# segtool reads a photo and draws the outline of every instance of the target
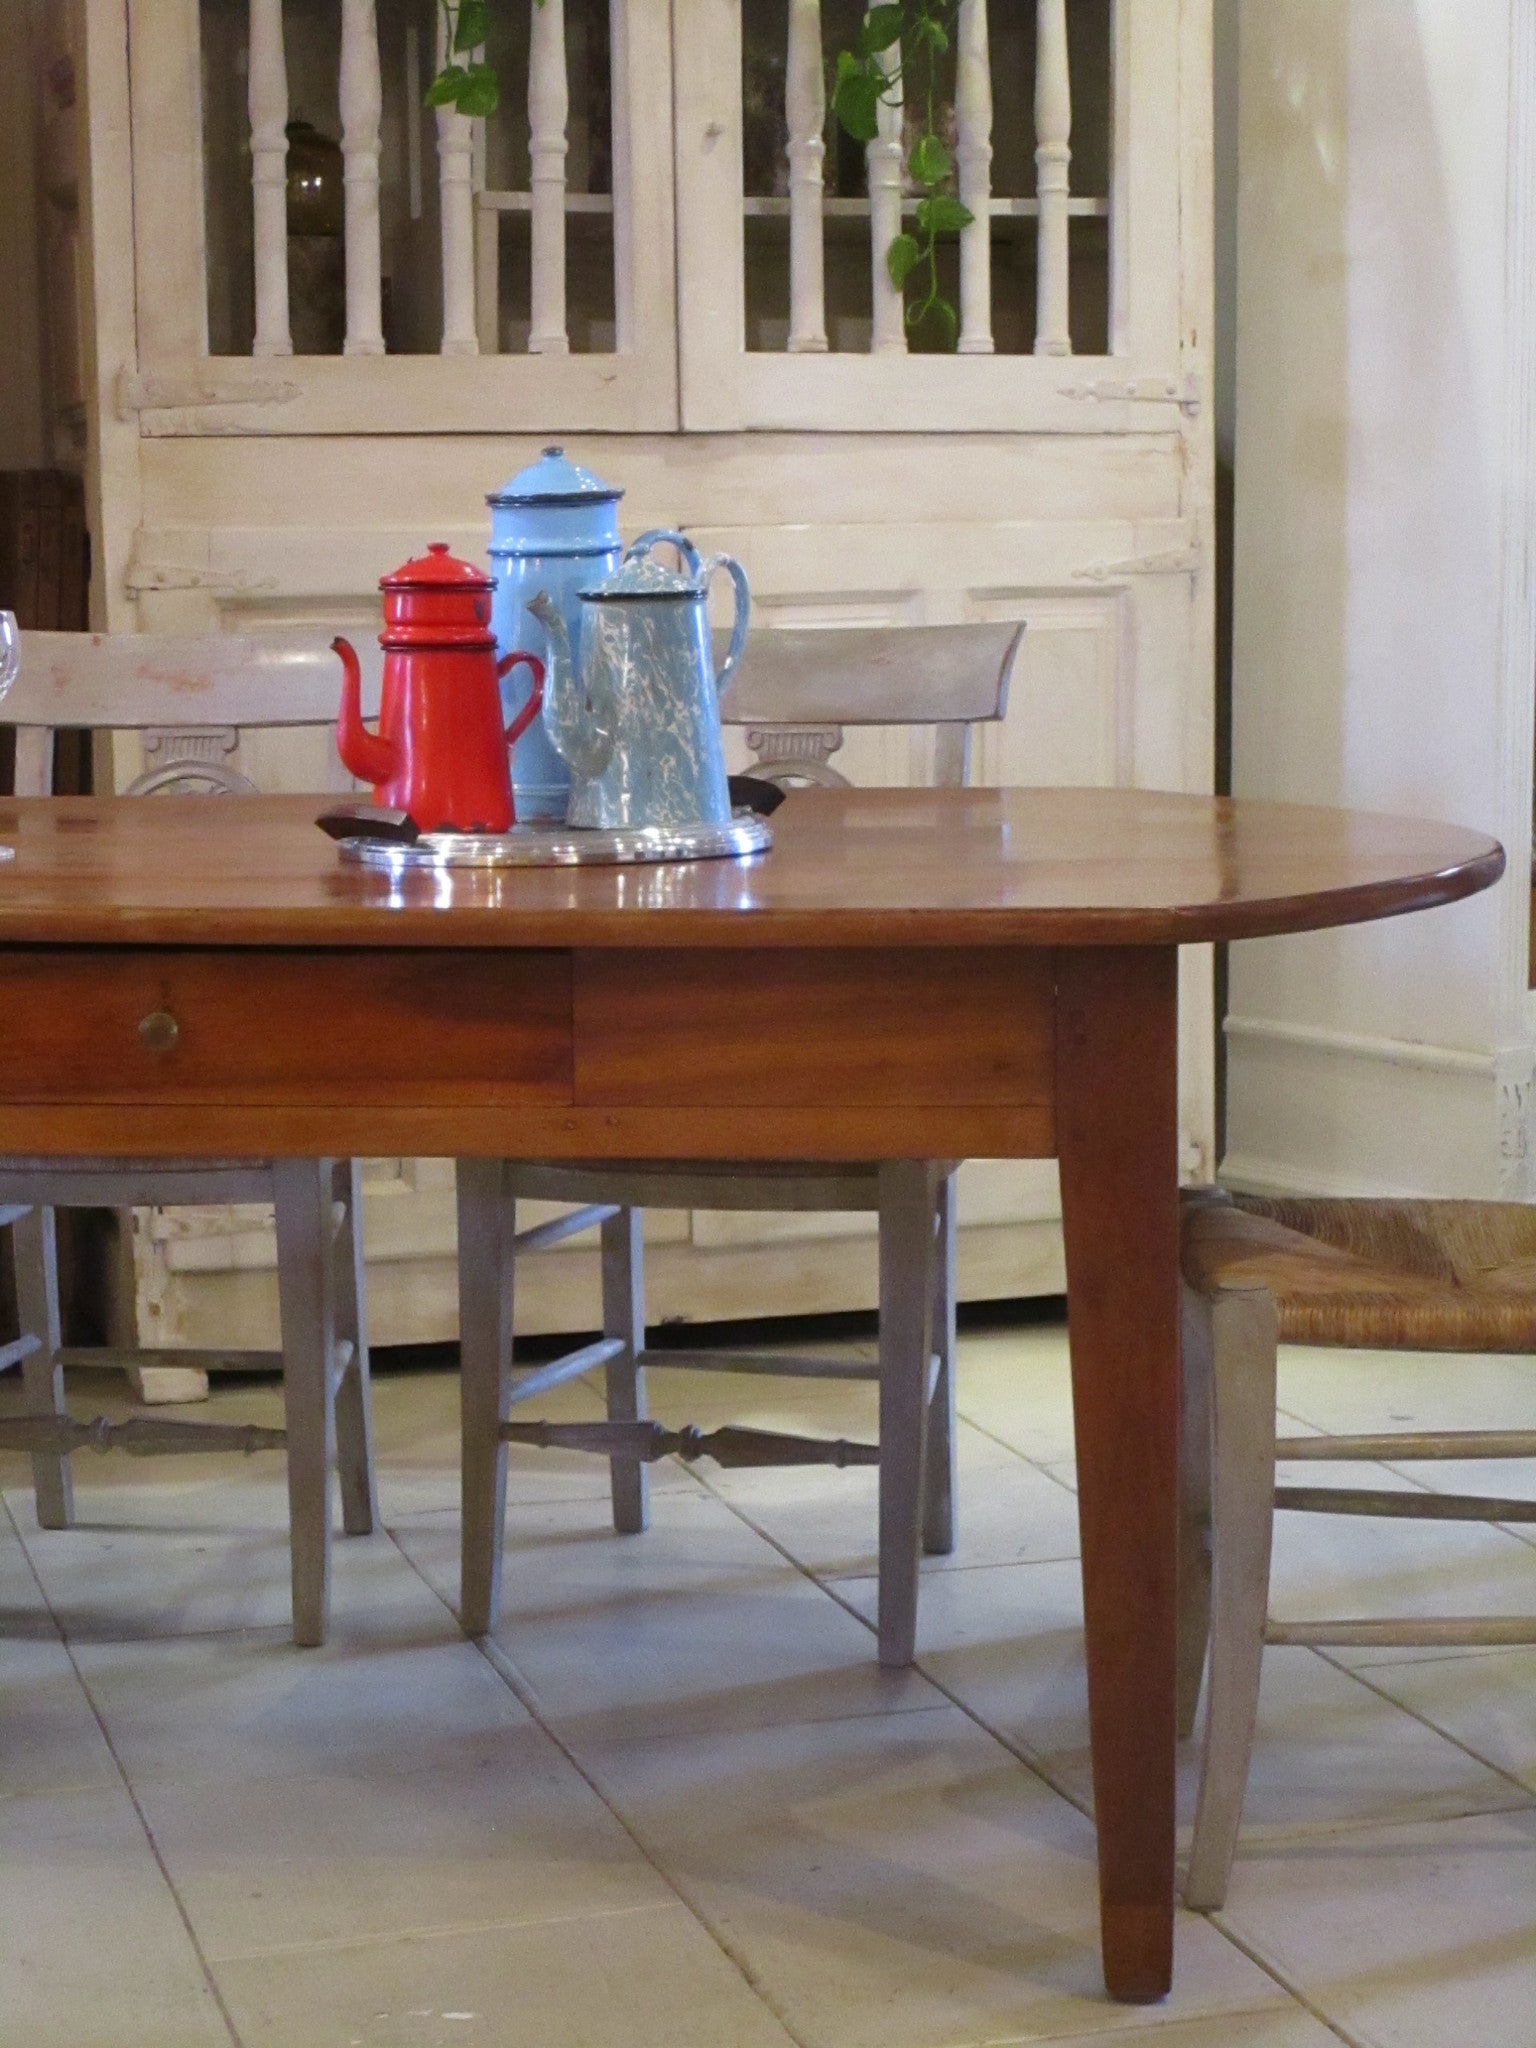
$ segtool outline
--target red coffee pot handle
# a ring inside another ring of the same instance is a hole
[[[528,701],[505,731],[505,741],[510,748],[540,713],[545,679],[545,665],[539,658],[530,653],[518,651],[506,655],[497,664],[498,680],[503,678],[515,667],[526,664],[534,673],[533,689]]]

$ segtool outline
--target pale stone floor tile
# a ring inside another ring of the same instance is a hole
[[[1077,1507],[1074,1495],[1016,1453],[962,1421],[957,1432],[957,1547],[950,1555],[923,1558],[924,1573],[1017,1562],[1077,1557],[1079,1545]],[[872,1575],[877,1570],[878,1474],[876,1468],[807,1468],[709,1473],[710,1487],[820,1578]]]
[[[672,1427],[694,1424],[706,1430],[728,1424],[792,1433],[874,1437],[879,1400],[875,1382],[866,1380],[789,1378],[757,1374],[703,1371],[653,1366],[646,1371],[647,1409]],[[817,1343],[803,1348],[865,1365],[874,1359],[874,1346],[858,1344],[827,1345]],[[766,1344],[741,1347],[765,1352],[774,1348]]]
[[[1520,1804],[1521,1789],[1310,1650],[1273,1648],[1266,1652],[1245,1817],[1245,1834],[1281,1834],[1459,1814]],[[983,1721],[1040,1763],[1052,1778],[1085,1806],[1091,1801],[1080,1577],[1073,1564],[1042,1564],[949,1574],[925,1583],[919,1613],[918,1666]],[[1186,1825],[1192,1817],[1199,1767],[1198,1741],[1182,1746],[1180,1758],[1180,1812]],[[876,1589],[872,1579],[856,1589],[859,1605],[872,1614]]]
[[[1299,2003],[1291,2003],[1254,2013],[1228,2013],[1182,2022],[1160,2023],[1114,2032],[1114,2048],[1339,2048],[1340,2035],[1314,2017]],[[1017,2048],[1015,2040],[980,2044],[980,2048]]]
[[[120,1787],[120,1778],[87,1697],[44,1602],[14,1526],[0,1506],[0,1798],[92,1787]]]
[[[1536,1459],[1488,1461],[1426,1461],[1394,1467],[1404,1477],[1431,1489],[1443,1492],[1501,1497],[1536,1502]],[[1528,1544],[1536,1547],[1536,1523],[1520,1522],[1499,1525]],[[1529,1426],[1536,1430],[1536,1367],[1532,1367],[1532,1414]]]
[[[518,1503],[509,1508],[501,1622],[493,1638],[545,1718],[565,1735],[578,1727],[590,1738],[627,1731],[694,1732],[905,1709],[934,1704],[933,1690],[912,1672],[881,1672],[873,1634],[715,1498],[698,1489],[653,1495],[651,1528],[641,1535],[616,1537],[601,1503]],[[447,1599],[456,1599],[459,1566],[457,1517],[418,1516],[395,1531],[407,1554]]]
[[[1407,1656],[1389,1666],[1375,1665],[1366,1673],[1370,1684],[1536,1794],[1536,1649],[1532,1648],[1438,1655],[1425,1651],[1420,1662]]]
[[[267,1476],[105,1490],[76,1487],[77,1525],[70,1530],[39,1531],[26,1504],[8,1494],[27,1551],[63,1632],[71,1640],[166,1637],[291,1627],[291,1591],[286,1490],[280,1465]],[[438,1604],[403,1560],[386,1532],[348,1538],[337,1531],[333,1547],[331,1608],[338,1624],[355,1619],[387,1633],[441,1628]]]
[[[209,1961],[261,1951],[422,1932],[607,1913],[666,1902],[669,1891],[593,1791],[542,1730],[526,1720],[505,1728],[498,1752],[436,1768],[333,1777],[232,1779],[219,1787],[158,1778],[135,1787],[147,1825]]]
[[[1279,1400],[1282,1408],[1333,1434],[1460,1429],[1531,1429],[1536,1411],[1536,1365],[1520,1356],[1455,1355],[1282,1346],[1279,1361]]]
[[[1094,1839],[1090,1823],[959,1711],[944,1707],[933,1712],[582,1747],[579,1753],[612,1804],[808,2048],[940,2048],[1005,2040],[1049,2041],[1145,2025],[1145,2009],[1113,2007],[1101,1988]],[[1279,1987],[1202,1919],[1180,1916],[1174,1993],[1162,2011],[1171,2020],[1287,2003]]]
[[[957,1377],[957,1403],[960,1414],[1028,1458],[1046,1464],[1072,1459],[1075,1449],[1067,1334],[1065,1324],[1031,1324],[1014,1330],[968,1335],[961,1340]]]
[[[1420,1826],[1358,1831],[1279,1844],[1242,1844],[1222,1920],[1353,2041],[1379,2048],[1528,2048],[1536,2037],[1536,1808]]]
[[[1536,1614],[1536,1552],[1503,1529],[1477,1523],[1281,1513],[1277,1516],[1271,1584],[1271,1611],[1279,1619],[1391,1618]],[[1412,1481],[1383,1465],[1293,1463],[1282,1468],[1282,1480],[1293,1483],[1415,1490]],[[1344,1664],[1361,1669],[1425,1653],[1367,1646],[1331,1652]]]
[[[221,1962],[215,1973],[245,2048],[790,2048],[792,2038],[690,1914],[678,1904],[648,1910],[510,1928],[483,1925],[426,1939],[408,1938]]]
[[[230,2048],[231,2039],[194,1947],[126,1792],[120,1783],[111,1788],[0,1801],[0,2041],[13,2048]]]
[[[296,1649],[285,1628],[170,1640],[130,1639],[78,1643],[73,1647],[80,1670],[125,1771],[136,1786],[167,1779],[183,1784],[276,1776],[365,1775],[430,1768],[474,1770],[504,1753],[509,1732],[525,1722],[525,1711],[438,1601],[434,1626],[392,1632],[378,1617],[341,1622],[321,1648]]]

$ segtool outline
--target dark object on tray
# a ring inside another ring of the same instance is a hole
[[[749,775],[735,775],[728,779],[729,796],[733,809],[747,809],[762,817],[772,816],[783,802],[787,792],[774,783]]]
[[[370,804],[361,803],[337,808],[321,815],[316,821],[320,829],[334,840],[366,839],[397,844],[414,844],[420,836],[416,824],[407,812]]]

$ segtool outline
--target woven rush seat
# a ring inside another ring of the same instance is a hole
[[[1480,1352],[1536,1352],[1536,1209],[1522,1205],[1429,1200],[1242,1197],[1200,1203],[1185,1219],[1183,1256],[1186,1277],[1198,1291],[1264,1289],[1277,1303],[1280,1340],[1307,1345]]]

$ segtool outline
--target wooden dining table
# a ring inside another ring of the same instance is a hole
[[[316,827],[319,798],[1,801],[0,1002],[0,1154],[314,1157],[365,1154],[572,1159],[898,1160],[1057,1157],[1065,1232],[1104,1975],[1114,1998],[1151,2002],[1169,1991],[1173,1963],[1176,1530],[1180,1355],[1177,958],[1180,946],[1340,926],[1452,903],[1496,882],[1504,856],[1489,838],[1446,825],[1182,795],[1093,790],[814,791],[795,792],[774,818],[774,850],[753,860],[391,876],[344,864]]]

